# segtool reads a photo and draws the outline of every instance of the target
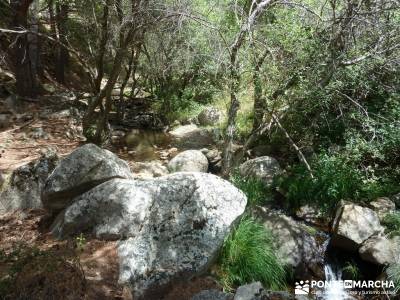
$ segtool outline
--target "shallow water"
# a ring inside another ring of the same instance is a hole
[[[125,144],[129,151],[134,151],[134,155],[136,161],[148,161],[152,160],[159,159],[159,155],[158,151],[169,148],[171,141],[171,136],[167,133],[161,131],[137,129],[134,129],[128,132],[124,138]]]

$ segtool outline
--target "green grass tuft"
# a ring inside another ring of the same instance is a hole
[[[388,234],[389,234],[392,236],[396,236],[396,235],[400,236],[400,212],[393,212],[395,213],[390,213],[385,216],[382,222],[384,226],[385,225],[386,226]]]
[[[282,289],[285,285],[286,272],[276,255],[273,245],[273,235],[259,223],[251,217],[243,217],[239,224],[228,237],[224,244],[220,258],[219,265],[219,270],[220,280],[225,290],[231,291],[236,287],[256,281],[260,281],[267,289]]]
[[[263,205],[273,198],[272,197],[270,191],[266,188],[264,183],[260,180],[256,178],[246,178],[242,176],[236,171],[230,176],[230,181],[247,196],[249,206],[259,205]]]
[[[398,262],[398,263],[390,265],[387,267],[386,272],[388,276],[388,279],[393,281],[395,286],[395,293],[400,293],[400,262]]]

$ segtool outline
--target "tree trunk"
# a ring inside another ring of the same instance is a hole
[[[65,45],[68,44],[67,35],[67,28],[68,12],[69,8],[67,3],[63,2],[62,4],[57,4],[56,6],[57,16],[56,20],[57,26],[58,31],[59,41]],[[66,69],[68,65],[69,59],[69,54],[68,50],[64,47],[59,46],[58,48],[57,55],[55,72],[57,82],[62,83],[60,84],[65,84],[65,75]]]
[[[33,72],[31,63],[30,54],[28,43],[28,35],[24,34],[16,37],[15,41],[9,49],[9,56],[16,79],[16,92],[20,97],[36,98],[37,94],[37,81],[36,74]],[[12,0],[10,5],[13,15],[10,27],[15,30],[19,30],[22,28],[27,28],[27,22],[29,7],[34,0],[28,0],[20,1]]]

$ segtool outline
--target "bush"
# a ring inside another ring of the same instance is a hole
[[[318,156],[312,161],[311,166],[315,178],[312,179],[303,165],[297,165],[290,169],[287,176],[279,178],[276,183],[279,187],[279,189],[284,191],[289,202],[290,207],[295,210],[302,205],[309,204],[320,209],[323,213],[328,213],[332,211],[340,200],[347,199],[357,202],[363,200],[371,200],[381,196],[394,193],[396,190],[396,185],[383,177],[377,178],[369,177],[362,171],[358,169],[356,164],[350,155],[342,154],[329,154],[323,153]]]
[[[396,213],[390,213],[385,216],[382,222],[384,226],[385,225],[386,226],[388,234],[393,235],[391,236],[396,235],[400,236],[400,213],[398,212],[394,212]]]
[[[264,183],[260,180],[256,178],[246,178],[242,176],[236,171],[230,176],[230,181],[247,196],[248,201],[248,205],[252,206],[255,205],[262,205],[266,203],[271,197],[270,191],[267,190]]]
[[[258,223],[252,218],[248,217],[244,217],[239,224],[228,237],[224,244],[220,258],[219,265],[219,273],[221,283],[226,290],[231,290],[238,286],[256,281],[260,281],[266,288],[273,289],[282,289],[285,285],[285,270],[275,254],[275,250],[273,246],[273,238],[271,233],[265,229],[263,225]]]

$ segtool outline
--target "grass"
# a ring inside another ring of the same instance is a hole
[[[284,268],[277,257],[273,245],[273,236],[264,226],[251,217],[243,217],[240,223],[232,232],[225,241],[219,261],[219,272],[220,281],[225,290],[231,291],[238,286],[256,281],[260,281],[266,288],[275,290],[284,288],[286,275]]]
[[[392,236],[400,236],[400,212],[393,212],[395,213],[390,213],[385,216],[382,222],[386,227],[387,229],[387,233]]]
[[[386,272],[388,276],[388,279],[393,281],[395,286],[395,293],[399,293],[400,291],[400,262],[398,262],[398,263],[390,265],[387,267]]]
[[[359,268],[355,262],[353,261],[349,262],[346,262],[346,263],[342,270],[346,277],[352,280],[359,280],[361,277],[361,272]]]
[[[271,197],[270,193],[266,188],[264,183],[260,180],[256,178],[246,178],[240,175],[238,171],[234,171],[229,180],[239,189],[244,192],[248,199],[248,205],[251,206],[258,205],[262,205],[272,198]]]

